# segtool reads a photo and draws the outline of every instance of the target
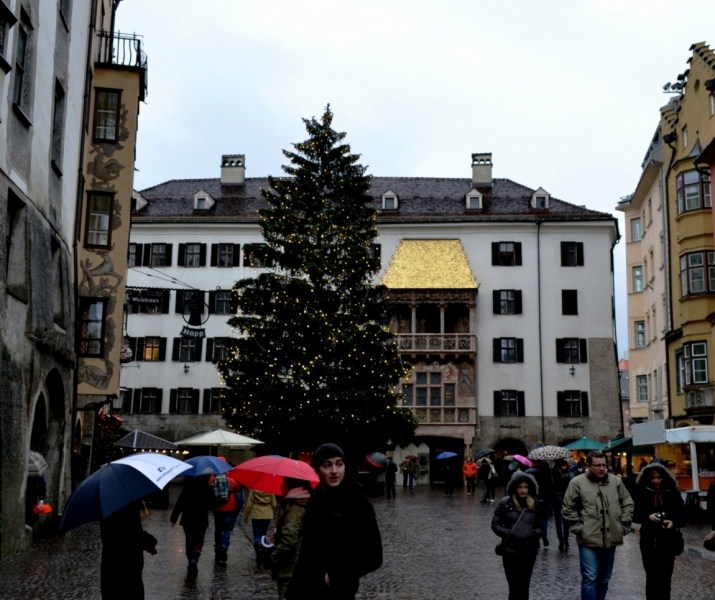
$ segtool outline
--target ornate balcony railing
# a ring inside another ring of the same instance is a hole
[[[420,353],[425,352],[456,353],[476,353],[476,335],[472,334],[397,334],[399,351]]]
[[[97,65],[131,67],[140,69],[140,100],[144,102],[148,91],[147,68],[148,64],[147,57],[142,49],[143,37],[135,34],[123,34],[119,32],[99,31],[97,35],[97,57],[96,61]]]

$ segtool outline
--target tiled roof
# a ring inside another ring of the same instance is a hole
[[[381,210],[381,195],[390,189],[399,196],[399,207],[398,211],[380,212],[379,219],[380,223],[415,221],[468,221],[518,219],[532,220],[536,218],[547,220],[602,220],[615,218],[610,214],[591,210],[552,198],[549,210],[534,210],[529,203],[534,190],[507,179],[494,179],[492,188],[477,188],[483,196],[483,210],[466,210],[465,195],[474,188],[471,178],[385,177],[373,177],[371,192],[375,209]],[[218,178],[171,180],[141,191],[141,196],[148,201],[148,205],[132,214],[132,219],[138,222],[145,220],[190,221],[254,221],[258,219],[258,209],[269,208],[259,190],[268,187],[268,178],[246,178],[244,185],[222,186]],[[203,188],[217,203],[208,211],[194,211],[194,194]]]

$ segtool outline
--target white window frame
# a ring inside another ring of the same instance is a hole
[[[635,348],[642,348],[646,347],[646,343],[647,339],[645,321],[637,321],[634,323],[635,339]]]
[[[642,240],[642,222],[640,216],[635,218],[631,219],[631,242],[638,242]]]
[[[632,268],[633,284],[633,293],[639,293],[644,291],[644,271],[643,266],[638,266]]]
[[[648,380],[646,375],[636,375],[636,396],[637,402],[642,403],[646,403],[649,401],[649,397]]]

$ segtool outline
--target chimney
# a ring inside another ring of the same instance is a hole
[[[231,155],[223,155],[221,163],[221,176],[220,181],[221,185],[241,185],[245,183],[245,155],[239,154]]]
[[[492,187],[492,168],[493,166],[491,153],[472,153],[472,160],[473,184],[476,187]]]

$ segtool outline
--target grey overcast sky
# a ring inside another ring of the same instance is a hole
[[[320,115],[328,102],[335,113],[334,127],[348,133],[348,141],[374,176],[469,177],[471,152],[493,152],[494,177],[505,177],[534,188],[541,186],[560,199],[611,213],[619,198],[633,191],[640,175],[640,165],[659,118],[659,108],[670,100],[661,87],[686,69],[691,44],[702,41],[715,44],[715,2],[711,0],[681,2],[658,0],[443,0],[439,2],[411,0],[125,0],[118,9],[116,29],[143,35],[149,62],[149,94],[140,116],[135,182],[138,190],[175,178],[219,177],[220,154],[246,153],[247,176],[280,175],[284,148],[307,137],[300,118]],[[624,241],[616,247],[616,303],[619,355],[627,349]]]

